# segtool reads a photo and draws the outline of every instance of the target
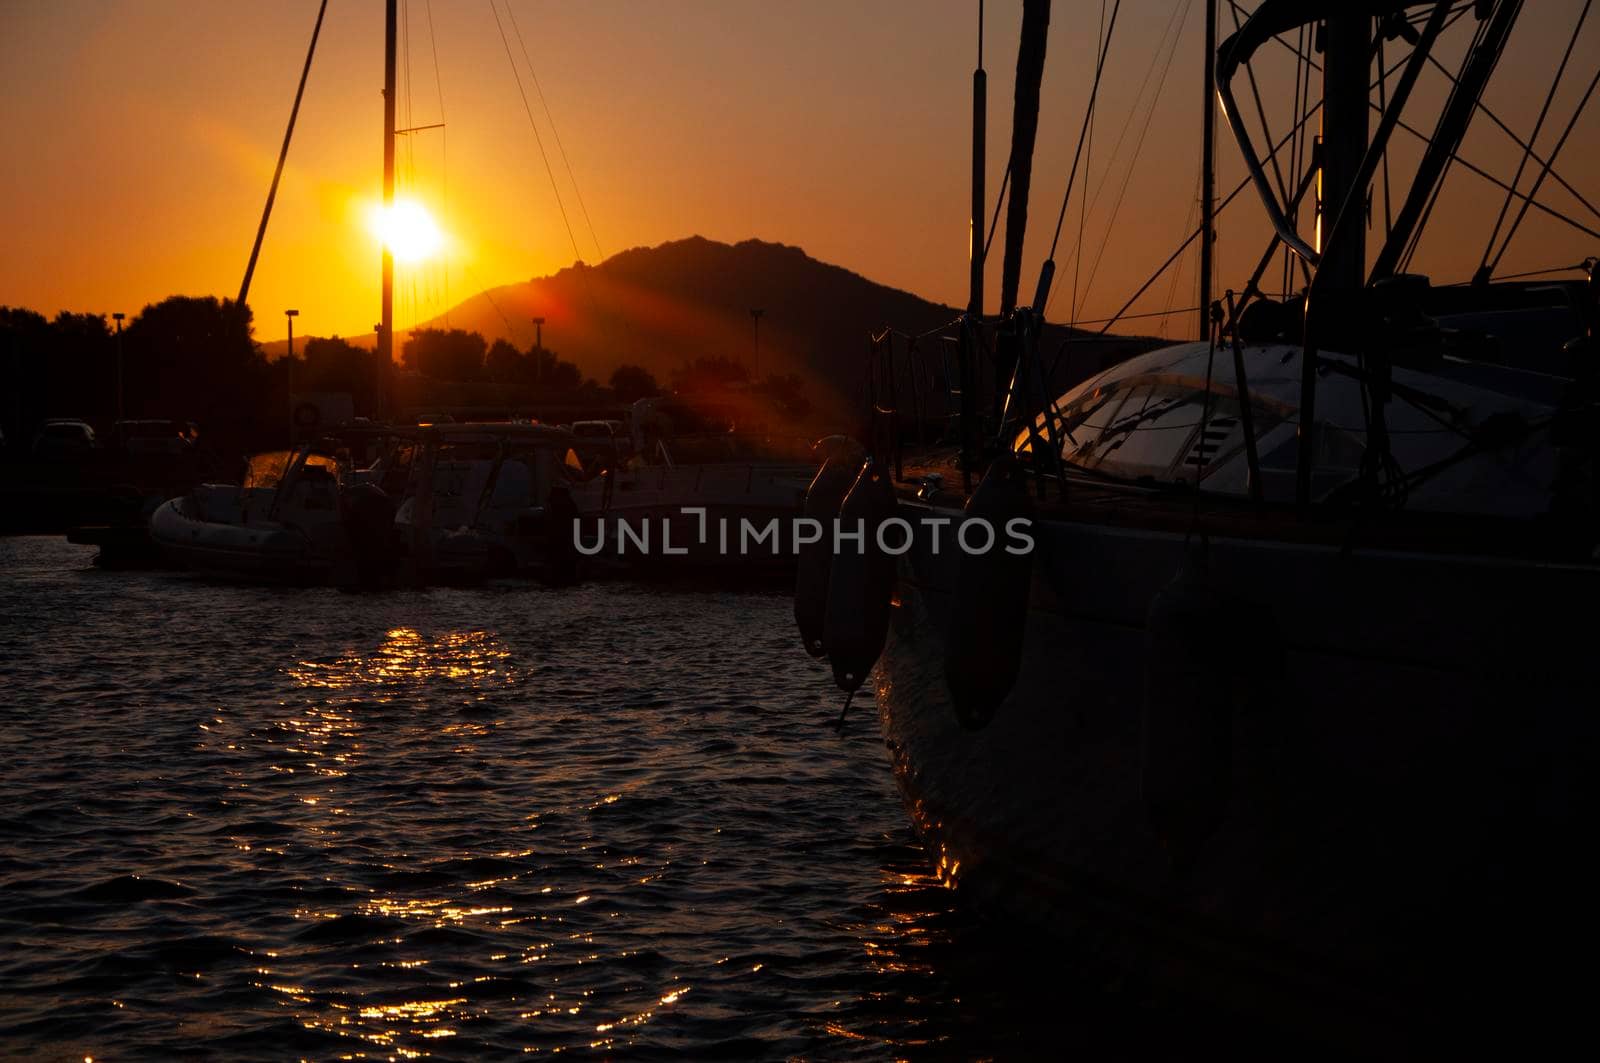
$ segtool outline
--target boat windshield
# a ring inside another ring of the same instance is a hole
[[[293,466],[296,451],[278,450],[258,454],[248,459],[243,488],[274,488],[279,486],[288,470]],[[312,452],[305,457],[304,466],[308,470],[319,470],[336,479],[340,473],[340,467],[336,457]]]
[[[274,488],[280,483],[294,456],[294,451],[280,450],[258,454],[248,459],[246,472],[242,487],[247,488]]]

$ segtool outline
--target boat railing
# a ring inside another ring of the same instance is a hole
[[[931,439],[944,438],[958,419],[962,393],[960,373],[952,371],[949,354],[949,324],[920,334],[910,334],[888,327],[870,335],[867,365],[867,447],[876,460],[892,463],[896,481],[903,480],[905,438],[912,437],[920,447],[928,445]],[[943,408],[937,418],[930,414],[930,395],[943,394]],[[910,397],[910,409],[902,409],[899,404],[902,378]],[[932,422],[938,420],[938,431],[932,431]]]

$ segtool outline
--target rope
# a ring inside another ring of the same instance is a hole
[[[445,214],[449,217],[447,131],[439,63],[431,9],[431,0],[424,0],[435,78],[440,120],[441,162],[441,205]],[[451,305],[449,294],[449,260],[447,243],[446,252],[441,258],[443,304],[445,308],[445,320],[447,327],[451,324],[449,316]]]
[[[1409,266],[1448,178],[1450,170],[1457,159],[1464,130],[1458,137],[1450,156],[1446,159],[1420,216],[1416,218],[1408,239],[1408,243],[1399,265],[1399,272],[1404,272]],[[1482,49],[1484,42],[1496,20],[1492,18],[1485,18],[1480,21],[1463,61],[1463,71],[1470,69]],[[1481,87],[1487,84],[1502,55],[1505,37],[1500,38],[1500,49],[1493,56],[1476,98],[1481,99]],[[1453,104],[1462,87],[1459,80],[1455,80],[1453,89],[1445,104],[1440,120],[1442,124],[1453,110]],[[1513,20],[1523,0],[1505,0],[1509,6],[1503,9],[1513,11]],[[1430,143],[1435,138],[1426,138]]]
[[[994,212],[986,239],[983,248],[982,258],[986,261],[995,234],[1002,206],[1004,202],[1011,173],[1011,164],[1009,159],[1004,174],[1001,187],[997,198]]]
[[[1107,324],[1100,330],[1103,335],[1113,323],[1128,316],[1126,313],[1184,252],[1201,234],[1201,228],[1195,228],[1176,250],[1125,303],[1116,315],[1104,320]],[[1320,102],[1313,106],[1291,131],[1274,146],[1269,154],[1276,154],[1300,128],[1305,126],[1321,107]],[[1218,217],[1251,183],[1251,178],[1245,177],[1218,206],[1216,212]]]
[[[1543,157],[1533,152],[1531,143],[1525,141],[1514,131],[1490,108],[1480,98],[1477,108],[1503,133],[1519,148],[1530,153],[1529,158],[1534,162],[1544,165],[1546,161]],[[1575,187],[1552,168],[1550,176],[1558,185],[1598,218],[1600,218],[1600,207],[1597,207]],[[1429,62],[1454,84],[1458,79],[1431,54],[1427,57]]]
[[[1078,234],[1074,255],[1071,315],[1075,317],[1081,309],[1080,292],[1082,249],[1086,239],[1088,204],[1087,198],[1080,196],[1080,213]],[[1092,168],[1093,150],[1097,119],[1097,107],[1091,109],[1088,115],[1087,137],[1084,160],[1086,183]],[[1096,32],[1102,34],[1105,21],[1104,0],[1102,0],[1101,29]],[[1052,365],[1052,376],[1055,369]]]
[[[837,732],[842,734],[848,712],[851,706],[855,691],[850,691],[847,695],[834,726]]]
[[[1175,56],[1182,28],[1192,7],[1192,0],[1185,0],[1182,10],[1182,18],[1178,20],[1158,82],[1115,203],[1108,219],[1106,239],[1101,245],[1083,289],[1083,298],[1086,302],[1114,228],[1116,218],[1125,199],[1137,161],[1140,155]]]
[[[1083,285],[1083,298],[1086,302],[1094,285],[1094,274],[1099,271],[1099,266],[1106,256],[1106,248],[1110,241],[1110,233],[1117,223],[1117,215],[1122,212],[1122,206],[1128,196],[1128,187],[1133,181],[1133,172],[1138,164],[1146,139],[1150,132],[1150,123],[1155,117],[1155,108],[1162,97],[1162,92],[1166,87],[1166,77],[1173,68],[1173,60],[1178,54],[1178,39],[1194,5],[1194,0],[1184,0],[1181,6],[1175,6],[1160,40],[1155,47],[1155,56],[1150,57],[1150,67],[1146,71],[1134,100],[1134,109],[1128,115],[1128,120],[1123,127],[1106,167],[1106,173],[1094,195],[1090,208],[1096,203],[1110,178],[1110,173],[1117,157],[1138,113],[1139,102],[1144,96],[1144,89],[1159,65],[1162,73],[1155,84],[1155,93],[1150,96],[1149,109],[1144,116],[1144,123],[1139,130],[1139,141],[1134,141],[1133,156],[1128,162],[1128,169],[1123,173],[1122,186],[1117,192],[1117,199],[1106,224],[1106,237],[1094,259],[1088,278]],[[1162,62],[1162,49],[1166,49],[1166,62]]]
[[[1535,201],[1530,194],[1515,192],[1516,197],[1531,208],[1536,209],[1593,238],[1600,239],[1600,230],[1593,229],[1574,219],[1542,203]],[[1503,191],[1511,190],[1511,186],[1456,153],[1452,160],[1475,175],[1487,181]],[[1432,139],[1401,119],[1395,127],[1425,142]]]
[[[1585,0],[1585,4],[1550,86],[1511,184],[1513,189],[1518,187],[1548,115],[1582,29],[1592,6],[1593,0]],[[1513,200],[1513,194],[1508,191],[1485,247],[1479,269],[1481,275],[1490,265],[1490,259]],[[1545,164],[1545,173],[1553,162],[1553,158]]]
[[[237,300],[238,305],[243,306],[247,300],[250,286],[288,151],[328,1],[322,0],[314,26],[308,50],[272,181],[270,185],[262,217],[248,261]]]
[[[577,200],[600,259],[604,261],[605,255],[589,215],[576,178],[558,132],[555,122],[530,59],[512,8],[507,0],[506,12],[518,41],[542,107],[552,128],[552,133],[572,185]]]
[[[1098,93],[1112,35],[1120,8],[1121,0],[1116,0],[1110,19],[1110,26],[1100,38],[1100,46],[1093,83],[1071,168],[1048,258],[1054,259],[1065,215],[1078,171],[1079,164],[1095,113]],[[1102,0],[1101,17],[1105,20],[1105,8]]]
[[[495,0],[488,0],[497,26],[529,123],[549,178],[554,195],[576,259],[581,262],[582,255],[577,242],[548,157],[538,130],[506,35]]]
[[[1496,268],[1508,249],[1544,181],[1549,174],[1556,160],[1600,83],[1600,69],[1597,69],[1595,76],[1591,81],[1562,135],[1554,147],[1540,174],[1506,236],[1490,267]]]

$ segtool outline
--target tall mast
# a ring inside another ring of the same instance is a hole
[[[971,208],[969,238],[969,254],[970,268],[968,313],[975,316],[982,315],[984,276],[984,232],[983,221],[986,205],[985,177],[986,155],[986,76],[982,62],[983,18],[984,4],[979,0],[978,63],[973,75],[973,110]]]
[[[392,213],[394,194],[397,0],[386,0],[384,116],[383,151],[383,209],[386,220]],[[379,403],[386,409],[388,402],[387,385],[392,373],[393,345],[393,277],[394,267],[392,251],[385,239],[382,248],[381,286],[381,323],[378,338],[378,363],[381,381]]]
[[[1365,286],[1365,225],[1347,223],[1336,244],[1329,245],[1329,229],[1345,201],[1364,204],[1365,191],[1353,188],[1368,150],[1372,43],[1372,19],[1366,10],[1330,15],[1325,24],[1324,51],[1324,92],[1317,228],[1317,250],[1324,255],[1318,269],[1319,291],[1352,291]]]
[[[1215,179],[1217,16],[1218,0],[1206,0],[1205,23],[1205,37],[1202,145],[1201,232],[1199,278],[1199,337],[1204,340],[1209,332],[1209,310],[1212,299],[1214,268]]]

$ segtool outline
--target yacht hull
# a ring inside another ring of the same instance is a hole
[[[1154,781],[1141,755],[1160,719],[1145,708],[1146,682],[1164,650],[1144,629],[1151,603],[1186,563],[1185,534],[1039,520],[1019,678],[988,727],[973,732],[959,725],[944,676],[959,553],[947,540],[937,555],[924,534],[904,558],[876,688],[886,747],[912,820],[945,878],[986,909],[1107,955],[1188,993],[1286,1020],[1360,1016],[1379,1027],[1425,1029],[1487,998],[1532,997],[1548,1005],[1559,995],[1527,973],[1551,935],[1595,940],[1586,894],[1595,880],[1575,841],[1594,820],[1597,729],[1581,670],[1586,623],[1573,628],[1572,610],[1595,595],[1593,569],[1212,538],[1206,576],[1241,602],[1209,663],[1235,693],[1216,747],[1192,743],[1180,756],[1223,758],[1187,778],[1225,778],[1218,821],[1178,838],[1160,830],[1146,797]]]

